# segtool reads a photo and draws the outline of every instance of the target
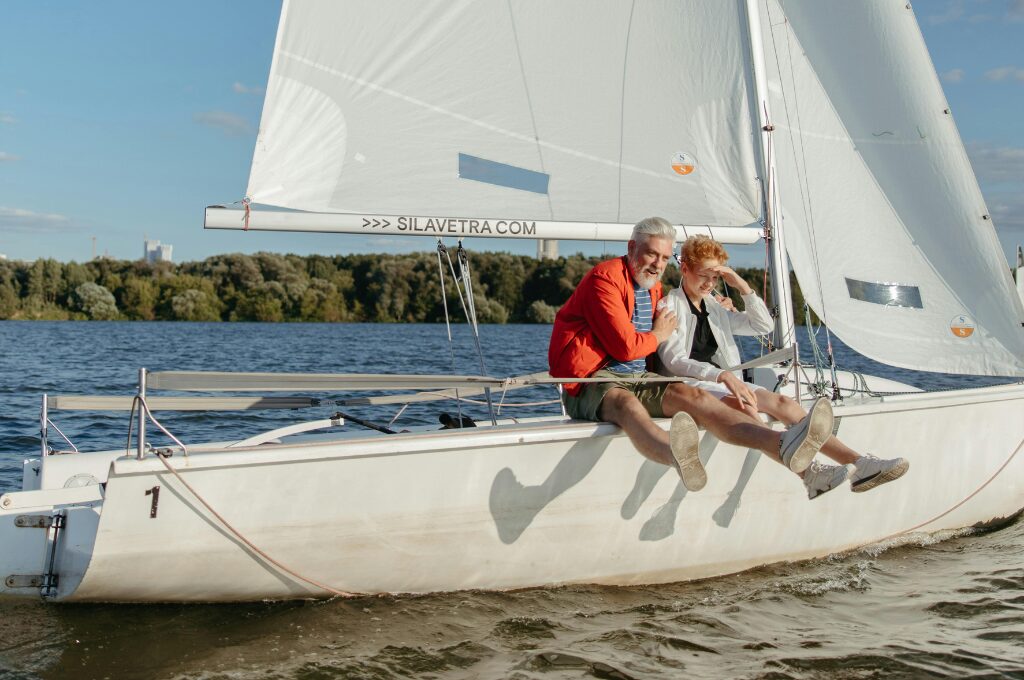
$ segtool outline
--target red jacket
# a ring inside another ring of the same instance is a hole
[[[586,274],[570,298],[556,315],[548,352],[549,370],[553,377],[588,377],[612,360],[625,361],[646,357],[656,351],[659,342],[653,333],[637,333],[631,321],[635,305],[633,289],[634,283],[624,256],[599,263]],[[653,310],[663,295],[660,281],[650,291]],[[569,394],[577,395],[581,384],[569,384],[564,387]]]

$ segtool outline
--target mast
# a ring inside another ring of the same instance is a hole
[[[789,275],[789,268],[785,245],[782,220],[780,215],[779,192],[774,160],[773,127],[771,121],[763,43],[758,0],[746,0],[746,8],[753,72],[755,106],[757,111],[756,119],[759,132],[757,146],[761,176],[765,237],[770,251],[770,273],[773,302],[776,311],[773,341],[776,347],[785,347],[796,339],[790,335],[795,323]]]

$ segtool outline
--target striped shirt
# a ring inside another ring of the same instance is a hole
[[[635,305],[631,321],[635,329],[639,333],[649,332],[652,328],[653,322],[653,314],[650,290],[641,287],[634,282],[633,288]],[[617,373],[640,373],[646,371],[646,356],[635,360],[619,362],[614,361],[603,368]]]

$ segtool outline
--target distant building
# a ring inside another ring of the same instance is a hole
[[[0,253],[0,260],[6,260],[8,259],[6,255],[7,254]]]
[[[558,241],[549,239],[537,239],[537,259],[558,259]]]
[[[168,244],[163,244],[158,240],[147,240],[144,240],[144,258],[146,262],[151,263],[159,262],[163,261],[168,262],[172,262],[172,250],[173,246]]]

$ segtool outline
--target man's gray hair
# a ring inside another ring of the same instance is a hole
[[[667,220],[661,217],[654,216],[643,219],[636,224],[632,231],[631,240],[645,240],[653,236],[663,237],[671,240],[674,244],[676,236],[676,230]]]

